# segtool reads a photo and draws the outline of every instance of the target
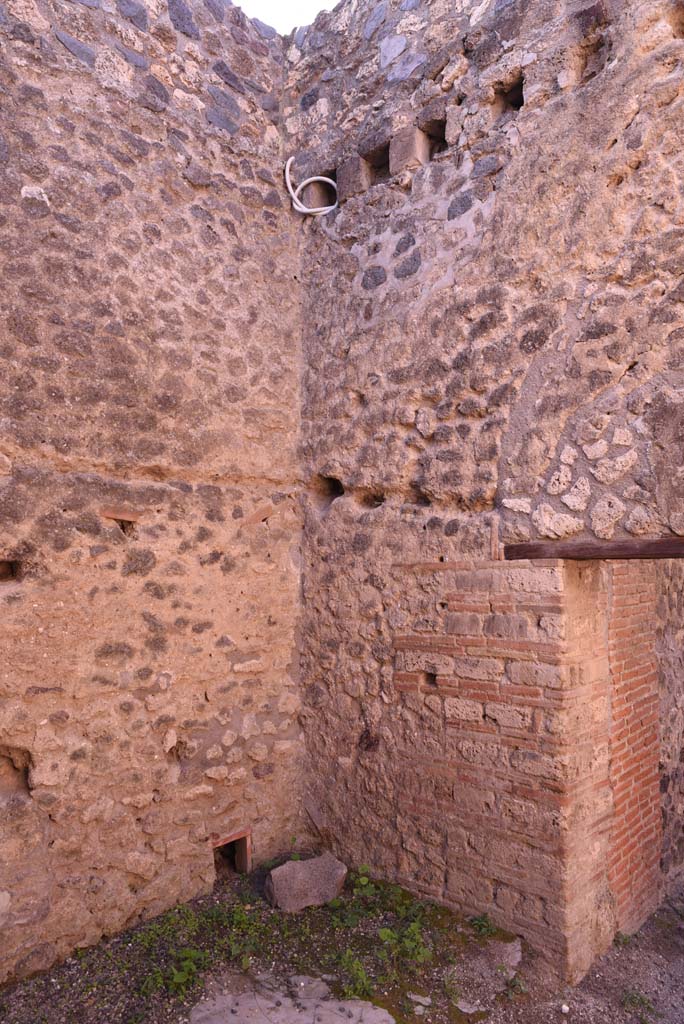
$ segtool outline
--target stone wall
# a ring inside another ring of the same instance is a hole
[[[294,656],[301,518],[295,495],[299,392],[299,308],[292,287],[298,263],[293,221],[281,195],[277,96],[283,68],[279,45],[261,36],[238,11],[213,0],[189,9],[184,3],[7,1],[1,8],[0,217],[3,398],[0,425],[0,600],[2,607],[0,694],[0,979],[45,967],[72,949],[210,888],[214,875],[212,838],[251,828],[257,858],[269,857],[302,833],[298,787],[302,775]]]
[[[620,927],[634,928],[653,905],[660,886],[652,616],[654,570],[639,569],[635,608],[628,573],[596,564],[502,562],[502,540],[684,535],[681,476],[671,468],[681,445],[684,316],[680,125],[684,91],[684,10],[676,0],[381,0],[351,0],[284,43],[222,1],[8,0],[1,6],[0,241],[5,259],[2,348],[7,380],[0,429],[0,593],[4,624],[0,685],[0,921],[7,944],[0,975],[21,974],[212,885],[212,843],[251,828],[257,860],[266,858],[313,824],[323,842],[390,879],[521,932],[575,980]],[[680,600],[675,564],[658,569],[665,870],[681,863]],[[342,208],[325,220],[299,222],[286,204],[280,171],[291,153],[297,170],[336,173]],[[646,747],[643,769],[628,756],[632,736]]]
[[[309,287],[321,310],[309,336],[327,338],[328,353],[309,352],[336,372],[311,378],[307,393],[340,382],[357,403],[328,402],[329,418],[313,425],[316,464],[338,461],[348,486],[420,491],[426,499],[473,511],[498,510],[504,539],[664,535],[679,530],[680,481],[665,469],[680,432],[682,371],[678,354],[684,314],[678,289],[681,248],[680,154],[675,141],[683,90],[681,8],[675,3],[492,2],[488,5],[437,3],[357,3],[323,16],[291,52],[289,100],[284,109],[289,151],[300,154],[302,168],[339,171],[343,205],[335,221],[312,229],[307,261],[313,263]]]
[[[403,522],[384,509],[356,521],[349,499],[339,498],[316,531],[312,564],[323,563],[318,576],[309,564],[305,607],[316,601],[315,652],[304,660],[303,673],[311,682],[306,692],[309,744],[317,771],[307,807],[323,837],[351,862],[367,862],[381,875],[472,915],[487,913],[501,925],[522,934],[570,978],[579,978],[614,935],[615,919],[607,875],[612,807],[609,761],[610,686],[605,631],[607,610],[601,572],[557,563],[507,565],[488,556],[488,535],[478,537],[466,521],[450,520],[446,541],[443,522],[430,513],[404,512]],[[333,644],[322,611],[331,598],[318,596],[327,581],[336,594],[337,634]],[[348,556],[332,555],[328,535],[345,523],[351,527]],[[369,560],[364,570],[355,555],[361,548]],[[384,528],[380,538],[372,528],[379,516]]]
[[[321,833],[344,853],[408,884],[522,931],[577,977],[620,925],[631,929],[650,911],[659,892],[651,870],[659,849],[653,721],[623,703],[631,685],[619,639],[609,647],[610,591],[608,570],[581,595],[568,567],[553,599],[533,565],[527,605],[500,565],[500,542],[532,539],[654,537],[680,533],[681,479],[667,468],[681,445],[682,218],[680,148],[675,140],[684,91],[682,10],[676,3],[417,3],[347,4],[292,40],[284,116],[288,153],[298,154],[298,172],[336,170],[342,208],[334,218],[307,226],[305,244],[303,455],[308,488],[302,669],[314,783],[309,807]],[[620,746],[620,729],[649,737],[642,821],[630,763]],[[516,694],[518,658],[545,677],[548,656],[562,677],[560,704],[553,684]],[[587,648],[574,630],[588,608],[603,626]],[[625,893],[620,876],[623,852],[636,873],[635,886]],[[475,654],[500,644],[500,655],[482,665]],[[510,821],[504,804],[519,799],[520,821]],[[487,587],[471,582],[490,572]]]

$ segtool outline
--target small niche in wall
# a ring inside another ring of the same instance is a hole
[[[496,112],[499,117],[509,114],[514,115],[518,113],[524,105],[525,100],[524,93],[524,77],[521,72],[514,81],[506,83],[496,90],[495,107]]]
[[[125,506],[118,507],[108,507],[99,509],[99,513],[103,519],[107,521],[107,525],[118,527],[119,531],[126,537],[135,539],[138,535],[138,528],[141,515],[136,509]]]
[[[345,494],[344,486],[339,479],[331,476],[323,475],[318,475],[313,482],[313,495],[319,507],[324,510],[330,507],[335,500]]]
[[[234,874],[246,874],[252,871],[251,830],[245,830],[224,838],[213,841],[214,859],[217,877],[225,877]]]
[[[386,499],[384,493],[377,491],[368,491],[360,494],[360,503],[365,507],[373,509],[379,508],[385,503]]]
[[[315,208],[329,206],[333,206],[337,201],[338,195],[336,190],[332,185],[319,181],[307,186],[302,197],[306,205],[311,208]],[[320,171],[320,176],[327,178],[337,183],[337,169]]]
[[[325,183],[319,183],[324,197],[326,201],[325,205],[334,205],[337,200],[337,192],[333,187]],[[336,169],[322,171],[321,176],[329,179],[337,183],[337,173]]]
[[[122,533],[128,537],[135,537],[137,532],[136,529],[136,524],[133,520],[117,519],[115,521]]]
[[[609,37],[604,32],[598,30],[590,34],[580,51],[578,77],[580,85],[584,85],[596,78],[604,69],[611,53],[611,43]]]
[[[411,484],[409,490],[407,497],[407,501],[412,504],[422,507],[431,507],[432,501],[429,495],[424,492],[419,484]]]
[[[445,118],[443,119],[434,119],[427,122],[422,129],[428,137],[430,142],[430,158],[431,160],[448,149],[446,138],[446,131],[447,123]]]
[[[369,166],[371,174],[371,184],[373,185],[388,181],[390,177],[390,141],[388,141],[361,155]]]
[[[13,560],[0,560],[0,584],[15,582],[21,579],[22,573],[21,562]]]
[[[7,747],[0,745],[0,802],[18,796],[30,796],[29,771],[31,764],[31,759],[27,750]]]

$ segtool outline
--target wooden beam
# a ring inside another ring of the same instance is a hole
[[[504,545],[504,558],[509,561],[518,560],[560,559],[567,560],[612,560],[684,558],[684,536],[658,539],[636,539],[612,541],[588,541],[532,542],[510,544]]]

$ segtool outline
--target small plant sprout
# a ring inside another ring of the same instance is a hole
[[[481,915],[470,918],[470,924],[474,931],[480,936],[484,938],[491,938],[496,932],[496,928],[486,913]]]
[[[624,1009],[635,1014],[639,1024],[650,1024],[653,1018],[658,1015],[654,1005],[650,998],[637,990],[629,990],[624,993],[622,1000],[622,1004]]]

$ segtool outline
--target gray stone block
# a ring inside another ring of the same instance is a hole
[[[321,906],[340,895],[347,873],[347,867],[328,852],[318,857],[303,861],[290,861],[271,871],[266,881],[266,896],[272,905],[288,912],[296,912],[310,906]]]

